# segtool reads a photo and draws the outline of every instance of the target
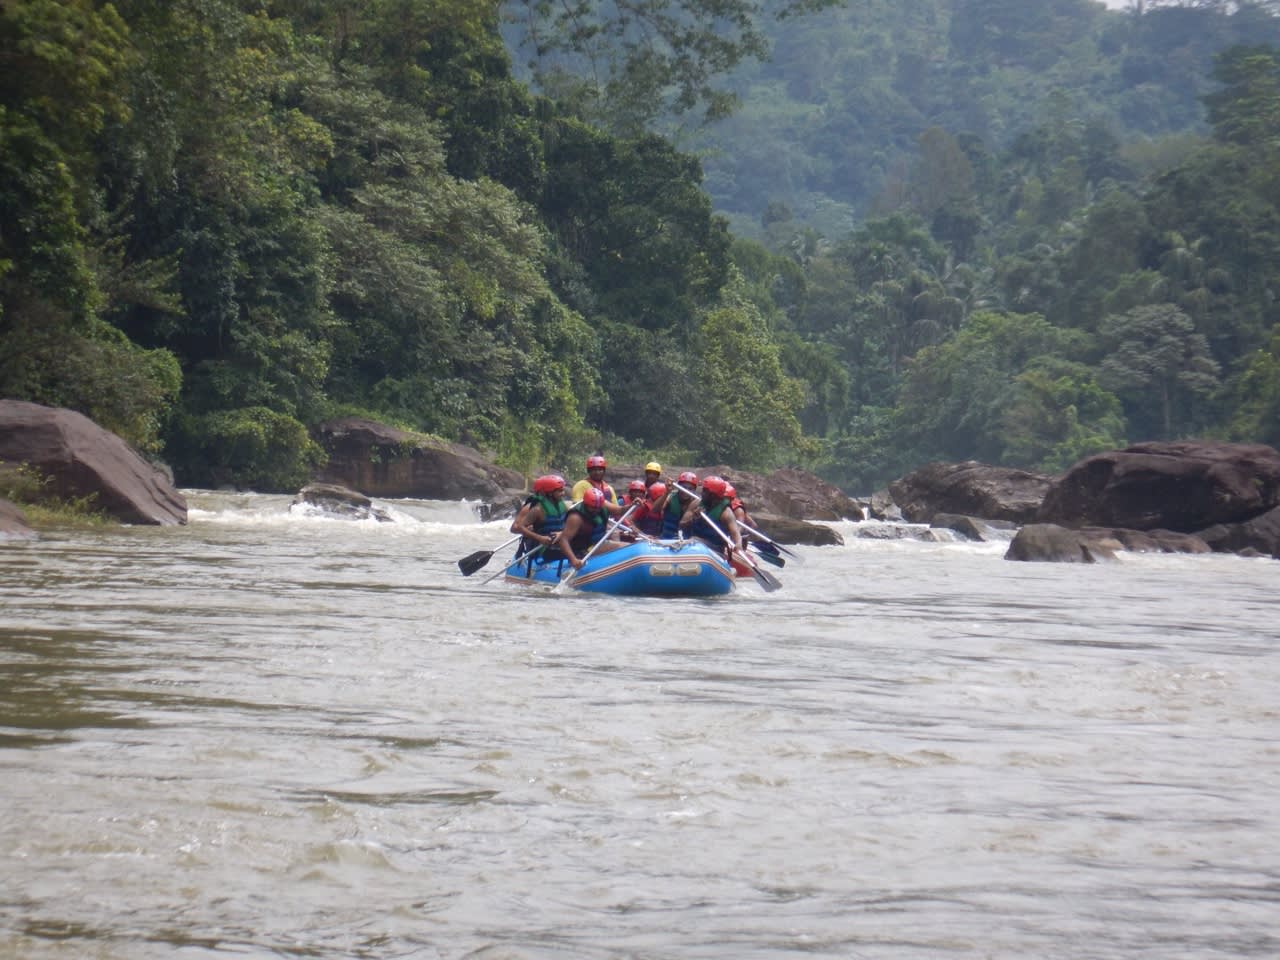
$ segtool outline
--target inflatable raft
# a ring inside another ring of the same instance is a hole
[[[591,556],[568,585],[570,589],[626,596],[708,596],[726,594],[734,589],[735,573],[722,556],[699,540],[683,541],[640,541],[608,550],[601,549]],[[556,585],[574,570],[564,559],[543,560],[537,557],[509,565],[504,578],[511,583]]]

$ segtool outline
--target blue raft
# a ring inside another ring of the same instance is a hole
[[[573,589],[624,596],[706,596],[726,594],[734,589],[735,572],[722,557],[701,541],[640,541],[610,550],[602,548],[589,558],[569,585]],[[555,585],[574,570],[563,558],[543,562],[540,558],[514,563],[507,568],[505,580],[512,583]]]

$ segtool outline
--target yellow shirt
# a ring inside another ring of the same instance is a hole
[[[585,478],[574,484],[571,493],[571,498],[573,502],[580,502],[587,489],[591,487],[592,483],[589,479]],[[606,495],[607,502],[618,503],[618,499],[611,485],[606,483],[601,486]]]

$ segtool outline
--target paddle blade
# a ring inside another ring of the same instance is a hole
[[[793,550],[779,544],[774,544],[783,554],[801,564],[805,563],[805,558],[800,554]]]
[[[463,576],[470,576],[485,566],[494,554],[492,550],[478,551],[467,556],[458,561],[458,566]]]
[[[767,592],[774,592],[782,587],[782,583],[770,574],[757,567],[753,567],[753,576],[763,589]]]
[[[762,550],[759,554],[759,558],[764,561],[780,568],[785,566],[786,561],[779,555]]]

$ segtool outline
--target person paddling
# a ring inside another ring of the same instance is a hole
[[[633,480],[629,484],[627,493],[623,496],[621,504],[625,513],[628,508],[635,507],[627,518],[624,530],[620,536],[625,539],[629,538],[634,541],[636,533],[640,532],[639,527],[639,518],[647,515],[648,501],[648,494],[646,486],[643,480]]]
[[[661,539],[678,539],[681,535],[680,523],[685,513],[696,501],[688,491],[692,491],[697,487],[698,478],[695,472],[687,471],[679,474],[675,483],[669,486],[661,507],[662,524],[661,531]]]
[[[646,536],[656,538],[662,536],[663,518],[663,506],[668,492],[665,483],[658,481],[648,487],[645,503],[631,518],[631,522],[640,533]]]
[[[580,503],[584,498],[585,491],[591,488],[600,490],[605,496],[606,508],[610,514],[617,515],[623,511],[619,499],[611,485],[606,482],[605,475],[607,468],[606,458],[600,454],[595,454],[587,457],[586,464],[588,476],[575,483],[572,492],[572,499]]]
[[[609,529],[610,512],[603,493],[592,486],[586,490],[580,502],[568,510],[562,534],[556,545],[574,569],[579,569],[583,563],[578,554],[584,554],[608,535]],[[614,545],[608,544],[601,547],[600,552],[608,551]]]
[[[710,476],[702,481],[701,500],[692,500],[686,507],[679,521],[680,530],[699,538],[716,548],[741,553],[743,548],[742,535],[731,507],[727,491],[729,485],[722,477]],[[717,527],[730,539],[732,545],[726,544]]]
[[[738,496],[735,487],[730,483],[726,482],[725,496],[729,501],[730,507],[736,519],[741,523],[755,524],[745,507],[743,500]]]
[[[524,502],[511,523],[510,532],[520,534],[522,538],[517,556],[524,557],[542,548],[542,563],[551,558],[546,555],[553,552],[557,559],[561,554],[553,548],[563,531],[566,523],[567,507],[564,500],[566,482],[562,476],[550,474],[535,479],[532,494]]]

